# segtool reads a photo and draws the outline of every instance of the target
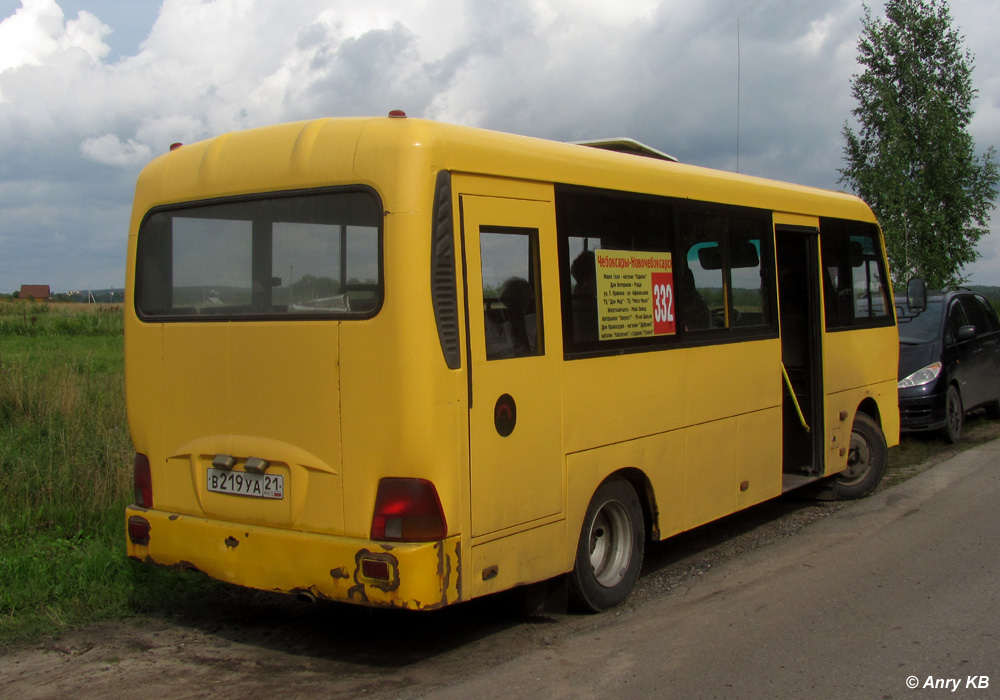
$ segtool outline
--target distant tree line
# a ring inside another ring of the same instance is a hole
[[[119,290],[105,289],[107,290],[60,292],[51,293],[47,300],[36,300],[40,301],[49,301],[65,303],[88,303],[92,294],[92,302],[100,304],[122,304],[124,300],[124,290]],[[5,298],[9,300],[20,299],[20,291],[16,290],[8,295],[0,294],[0,298]]]

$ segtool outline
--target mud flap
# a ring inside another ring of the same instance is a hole
[[[524,586],[516,590],[520,596],[524,614],[530,616],[534,616],[550,614],[566,614],[568,610],[568,584],[567,577],[563,575],[544,581]]]

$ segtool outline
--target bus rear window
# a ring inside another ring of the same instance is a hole
[[[370,191],[339,191],[233,200],[155,210],[142,224],[138,236],[136,271],[136,309],[142,319],[179,320],[256,319],[298,317],[366,317],[375,314],[381,303],[381,205]]]

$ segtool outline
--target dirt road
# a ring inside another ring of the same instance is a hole
[[[738,565],[742,558],[800,532],[806,525],[838,513],[854,504],[816,502],[784,497],[648,548],[641,584],[626,604],[604,615],[564,615],[524,616],[509,597],[499,596],[428,614],[373,610],[333,604],[306,604],[284,597],[232,589],[224,603],[213,608],[194,602],[173,613],[99,625],[19,649],[0,649],[0,698],[97,700],[142,698],[287,699],[329,697],[416,698],[475,677],[496,666],[590,639],[621,635],[625,622],[642,622],[655,607],[698,587],[705,572]]]
[[[524,616],[512,596],[475,601],[431,614],[402,613],[331,604],[306,604],[284,597],[233,589],[223,607],[212,609],[194,603],[170,616],[143,617],[92,627],[21,649],[0,650],[0,698],[32,700],[73,698],[79,700],[172,698],[252,699],[336,697],[415,697],[447,680],[473,674],[572,635],[620,622],[622,618],[640,614],[646,602],[670,594],[719,562],[791,534],[845,506],[786,498],[768,503],[699,530],[649,547],[641,583],[626,605],[605,615]]]

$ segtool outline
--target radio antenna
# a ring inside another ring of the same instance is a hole
[[[736,137],[736,172],[740,173],[740,108],[741,96],[740,92],[741,88],[741,58],[740,35],[740,19],[737,17],[737,114]]]

